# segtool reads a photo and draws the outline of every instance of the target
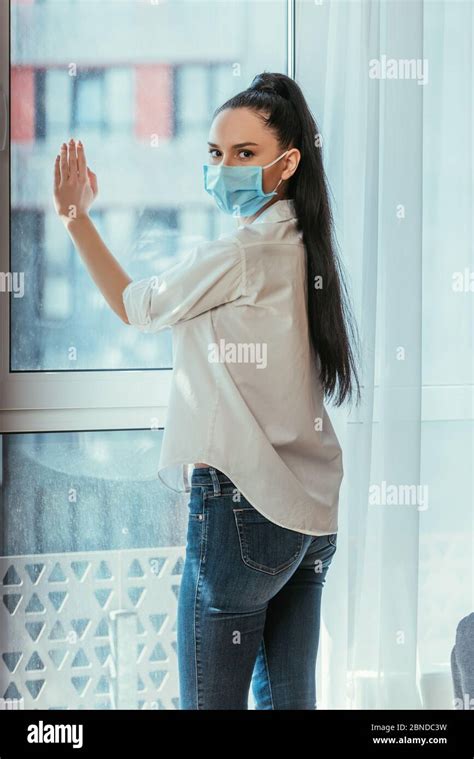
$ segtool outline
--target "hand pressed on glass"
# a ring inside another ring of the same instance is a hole
[[[80,140],[76,143],[72,137],[67,146],[64,142],[60,149],[60,153],[56,158],[54,166],[54,188],[53,193],[55,210],[62,219],[68,220],[87,216],[90,207],[98,194],[98,186],[96,174],[87,166],[84,148]]]
[[[122,295],[126,287],[132,281],[104,243],[88,214],[89,209],[98,194],[97,176],[87,167],[84,148],[81,142],[76,143],[72,137],[68,145],[62,144],[59,156],[55,159],[53,199],[56,211],[72,239],[86,266],[93,280],[110,306],[125,323],[129,323],[124,306]]]

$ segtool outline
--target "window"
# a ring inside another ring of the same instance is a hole
[[[123,698],[128,708],[172,709],[177,707],[177,670],[173,645],[176,614],[176,588],[182,564],[185,539],[186,508],[162,487],[154,475],[161,438],[161,431],[24,433],[3,436],[2,459],[6,477],[3,484],[0,573],[3,599],[0,610],[4,644],[0,682],[1,697],[19,701],[24,708],[47,709],[102,709],[119,708]],[[134,647],[138,654],[131,667],[135,674],[136,692],[122,688],[120,678],[113,678],[113,658]]]
[[[250,25],[248,0],[181,0],[167,3],[91,0],[15,2],[0,5],[1,46],[8,50],[8,29],[11,33],[10,90],[11,245],[7,233],[8,203],[0,206],[2,271],[23,274],[23,290],[1,299],[2,323],[9,325],[10,343],[2,343],[2,530],[1,573],[5,598],[0,619],[9,644],[0,661],[0,697],[23,699],[25,708],[177,708],[177,678],[174,618],[184,546],[185,509],[180,496],[162,488],[156,474],[160,438],[166,416],[172,360],[170,329],[152,337],[124,325],[109,308],[88,275],[52,207],[52,168],[60,143],[72,137],[83,139],[89,166],[98,174],[99,195],[91,215],[106,243],[133,279],[143,277],[168,267],[202,239],[215,239],[225,226],[202,185],[202,163],[207,162],[207,132],[214,107],[241,89],[263,68],[286,71],[286,1],[278,0],[253,5]],[[118,649],[138,651],[130,672],[112,680],[110,674]],[[269,13],[272,19],[272,41],[268,48],[254,44],[256,31]],[[8,166],[0,163],[0,182],[8,187]],[[0,84],[8,90],[8,72],[0,71]],[[137,691],[127,688],[128,676],[136,677]]]
[[[11,247],[11,269],[18,269],[25,238],[31,235],[29,215],[34,207],[38,234],[28,243],[48,255],[52,247],[74,278],[61,290],[54,268],[42,267],[42,288],[30,288],[32,269],[43,263],[28,261],[25,297],[33,303],[19,305],[11,311],[12,328],[23,335],[22,349],[12,349],[11,370],[22,372],[48,370],[170,368],[169,336],[159,335],[150,351],[146,336],[133,335],[135,345],[146,343],[148,347],[130,351],[130,336],[82,271],[83,267],[53,211],[51,199],[52,166],[61,142],[72,136],[83,139],[89,164],[99,177],[99,197],[94,208],[109,246],[133,277],[147,276],[197,241],[196,231],[179,227],[189,208],[203,219],[196,227],[209,235],[208,218],[213,215],[212,231],[222,222],[211,200],[203,190],[201,164],[207,160],[206,139],[213,109],[232,94],[248,85],[254,73],[264,68],[284,69],[286,20],[283,0],[252,9],[253,25],[248,26],[248,2],[185,2],[153,5],[127,1],[114,6],[114,25],[105,25],[110,17],[107,3],[78,0],[65,6],[54,2],[25,5],[12,3],[11,134],[12,210],[16,215]],[[268,53],[250,45],[259,14],[272,11],[273,32],[282,42]],[[177,225],[158,224],[154,231],[155,239],[143,246],[142,227],[130,223],[129,214],[163,218],[172,210]],[[86,324],[95,331],[95,340],[82,345],[73,366],[63,357],[78,330],[85,335]],[[37,334],[41,333],[43,364],[38,363]],[[213,16],[214,42],[209,42],[208,17]],[[74,37],[59,33],[66,23],[75,30]],[[38,318],[34,330],[27,318],[33,309]],[[57,306],[42,302],[44,298],[57,297]],[[69,338],[62,344],[57,340],[62,331]],[[201,35],[201,46],[196,47],[196,35]],[[228,38],[224,56],[223,37]],[[100,46],[94,44],[102,33]],[[189,61],[189,50],[196,51]]]

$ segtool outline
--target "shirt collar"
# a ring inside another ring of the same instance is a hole
[[[297,217],[293,199],[285,199],[277,201],[264,210],[250,225],[252,226],[258,223],[270,223],[286,221]],[[246,224],[239,224],[239,228],[247,226]]]

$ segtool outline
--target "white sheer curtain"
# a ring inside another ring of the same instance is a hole
[[[474,285],[466,285],[473,270],[473,3],[455,0],[357,0],[323,3],[301,0],[296,5],[296,78],[310,103],[323,138],[323,155],[332,192],[338,243],[348,276],[363,349],[363,404],[355,410],[329,408],[344,449],[345,475],[341,497],[339,548],[327,579],[323,602],[323,624],[318,672],[318,701],[320,708],[454,708],[449,661],[458,621],[473,610],[473,319]],[[371,78],[375,60],[380,62],[379,78]]]

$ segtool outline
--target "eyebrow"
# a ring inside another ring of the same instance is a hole
[[[250,142],[242,142],[244,143],[239,143],[232,146],[233,149],[240,148],[244,147],[249,145],[258,146],[258,143]],[[211,142],[206,143],[211,147],[213,147],[217,148],[220,147],[216,144]]]

